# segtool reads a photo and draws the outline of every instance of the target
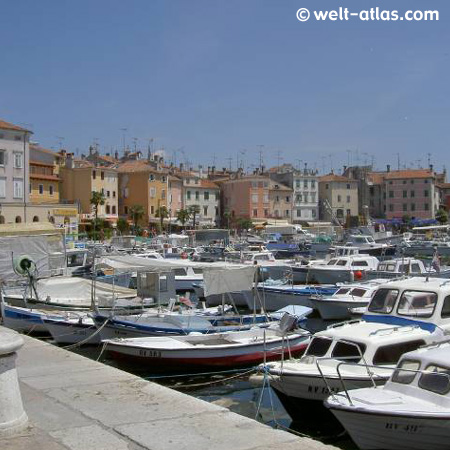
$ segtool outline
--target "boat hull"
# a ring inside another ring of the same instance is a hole
[[[101,343],[100,335],[97,331],[97,327],[93,324],[68,323],[64,321],[53,321],[44,319],[44,323],[47,329],[56,343],[61,344],[78,344],[81,342],[91,345],[97,345]]]
[[[290,349],[280,341],[273,343],[268,342],[265,347],[263,343],[251,344],[237,347],[215,349],[209,348],[198,348],[186,350],[167,350],[135,347],[118,345],[108,340],[105,349],[115,358],[143,365],[156,371],[163,370],[180,371],[210,368],[224,368],[246,367],[256,365],[266,360],[270,361],[279,360],[285,357],[301,355],[305,350],[309,341],[309,337],[303,336],[290,342]]]
[[[350,314],[349,308],[360,307],[368,306],[369,300],[363,301],[336,301],[329,299],[310,299],[313,308],[317,310],[322,318],[322,319],[327,320],[336,320],[347,319],[351,317],[351,312]]]
[[[356,411],[347,409],[335,408],[329,406],[331,411],[345,428],[360,449],[369,450],[380,450],[384,449],[401,450],[443,450],[449,448],[450,436],[450,416],[443,418],[428,418],[417,416],[408,416],[384,414],[373,414],[360,409]]]

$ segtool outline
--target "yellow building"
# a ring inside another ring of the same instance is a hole
[[[102,192],[105,197],[105,205],[99,205],[98,217],[113,223],[117,222],[118,214],[118,175],[116,169],[107,167],[97,167],[87,161],[72,159],[73,155],[68,154],[65,162],[65,166],[60,168],[61,188],[61,198],[66,201],[79,203],[82,220],[89,220],[95,217],[95,212],[90,200],[93,192]]]
[[[59,192],[59,176],[54,174],[54,167],[52,164],[48,164],[35,161],[30,161],[30,174],[29,199],[31,204],[40,204],[44,203],[48,204],[53,203],[59,203],[60,199]]]
[[[132,160],[121,164],[118,169],[119,175],[119,186],[120,192],[119,211],[119,215],[129,217],[130,213],[130,208],[135,205],[141,205],[144,209],[144,217],[140,220],[140,225],[146,226],[150,223],[160,219],[156,219],[156,211],[161,206],[165,206],[170,209],[168,201],[169,195],[169,187],[168,172],[163,169],[158,170],[146,160]]]

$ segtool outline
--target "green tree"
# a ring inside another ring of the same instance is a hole
[[[145,212],[143,206],[138,204],[134,204],[136,205],[131,206],[129,210],[129,214],[133,222],[133,228],[135,233],[137,233],[138,225],[139,221],[142,219],[145,214]]]
[[[189,213],[192,218],[193,222],[193,228],[195,231],[196,225],[196,217],[199,213],[200,215],[200,206],[198,205],[190,205],[188,209]]]
[[[177,211],[176,216],[177,220],[182,224],[183,228],[185,228],[185,223],[189,220],[190,216],[190,213],[188,209],[179,209],[181,210]]]
[[[446,224],[448,221],[448,213],[445,209],[441,208],[436,212],[436,220],[442,225]]]
[[[253,224],[251,219],[247,218],[239,218],[236,222],[237,227],[240,232],[244,231],[242,230],[247,230],[253,227]]]
[[[98,210],[100,205],[104,205],[106,200],[105,195],[101,192],[93,191],[91,196],[90,203],[93,207],[95,216],[95,221],[97,221],[98,217]]]
[[[230,221],[232,216],[230,211],[228,210],[226,210],[223,214],[223,218],[225,219],[227,226],[228,229],[230,229]]]
[[[121,217],[119,218],[118,218],[116,226],[117,230],[122,234],[126,233],[128,231],[129,227],[128,221],[125,218]]]
[[[160,225],[162,231],[164,229],[163,226],[164,219],[169,217],[169,211],[165,205],[161,206],[156,209],[155,216],[159,218],[160,220]]]

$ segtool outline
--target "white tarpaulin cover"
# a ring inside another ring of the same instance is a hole
[[[52,271],[55,273],[65,267],[65,254],[63,238],[60,233],[55,233],[51,234],[10,236],[0,235],[0,277],[5,281],[17,279],[17,275],[13,272],[13,259],[25,255],[29,256],[36,264],[38,271],[38,275],[50,275]]]
[[[252,289],[257,267],[253,266],[236,266],[238,267],[218,268],[208,268],[203,270],[204,284],[204,293],[205,297],[216,294],[221,294],[239,291],[248,291]]]

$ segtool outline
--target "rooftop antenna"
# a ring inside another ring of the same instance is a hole
[[[299,159],[297,159],[295,160],[297,164],[296,169],[299,170],[300,170],[301,164],[302,162],[303,164],[303,160]]]
[[[277,166],[279,169],[282,158],[281,155],[282,154],[281,150],[278,150],[277,153]]]
[[[133,137],[132,139],[133,141],[134,147],[134,151],[136,154],[137,148],[137,143],[138,139],[137,137]]]
[[[263,161],[263,153],[264,145],[260,144],[256,146],[259,147],[259,167],[260,171],[262,171]]]
[[[232,159],[233,158],[229,157],[225,159],[229,162],[229,170],[231,173],[232,167]]]
[[[330,172],[333,171],[333,164],[332,155],[331,152],[328,156],[330,161]]]
[[[123,145],[123,150],[125,153],[126,147],[126,134],[128,130],[127,128],[121,128],[123,141],[122,143]]]
[[[64,139],[65,141],[65,138],[61,136],[56,136],[56,137],[58,140],[59,149],[61,150],[63,145],[62,146]]]
[[[97,152],[98,152],[99,146],[99,138],[95,137],[93,139],[93,145],[96,151]]]
[[[397,162],[398,170],[400,170],[400,153],[397,153]]]
[[[428,166],[429,168],[431,164],[431,153],[427,153],[427,158],[428,156],[427,160]]]
[[[351,156],[351,150],[349,149],[346,150],[347,154],[347,166],[350,167],[350,163],[351,159],[350,154]]]

